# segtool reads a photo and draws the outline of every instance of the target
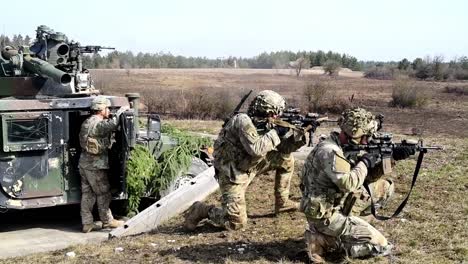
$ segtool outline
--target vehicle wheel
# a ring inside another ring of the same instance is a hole
[[[187,172],[188,173],[186,173],[175,178],[175,180],[165,189],[160,191],[159,193],[161,198],[176,190],[182,186],[189,184],[192,179],[202,172],[209,168],[209,167],[204,161],[199,158],[196,157],[192,157],[192,162]]]

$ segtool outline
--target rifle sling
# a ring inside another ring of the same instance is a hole
[[[374,217],[379,220],[388,220],[393,218],[399,215],[407,203],[409,199],[411,193],[416,182],[423,159],[425,151],[420,151],[415,169],[410,189],[406,197],[398,207],[392,216],[381,216],[376,214],[375,204],[374,203],[370,189],[367,183],[365,181],[363,185],[366,190],[370,196],[371,200],[371,212]]]

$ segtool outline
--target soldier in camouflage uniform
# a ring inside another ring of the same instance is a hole
[[[109,169],[108,160],[108,150],[111,144],[110,141],[111,132],[117,128],[118,124],[118,116],[129,107],[121,107],[115,116],[110,119],[110,112],[108,107],[111,105],[109,100],[101,96],[97,96],[92,102],[91,109],[93,114],[87,119],[82,124],[79,137],[82,150],[79,162],[79,169],[81,176],[81,189],[82,193],[81,204],[81,215],[83,227],[82,230],[86,233],[100,228],[93,223],[92,209],[97,200],[98,211],[100,219],[103,223],[102,228],[115,228],[124,224],[123,222],[114,219],[109,208],[111,200],[111,196],[107,170]]]
[[[332,132],[330,137],[319,143],[308,156],[304,168],[301,187],[303,194],[301,202],[301,210],[305,213],[309,226],[305,233],[308,254],[311,261],[318,263],[323,262],[322,254],[332,251],[344,251],[349,257],[365,257],[389,254],[392,247],[385,237],[371,225],[359,217],[369,212],[370,202],[369,194],[364,190],[363,185],[365,180],[372,182],[369,186],[376,205],[382,206],[392,195],[394,188],[393,184],[390,180],[382,179],[377,166],[380,162],[380,154],[364,153],[358,156],[352,157],[341,148],[345,144],[367,144],[367,138],[376,132],[378,123],[371,113],[361,108],[345,110],[339,121],[341,132]],[[411,153],[394,153],[400,160],[408,157]]]
[[[275,185],[275,213],[297,209],[298,204],[289,199],[289,189],[294,167],[294,160],[291,153],[301,146],[305,144],[305,137],[303,132],[285,127],[273,126],[266,120],[278,117],[285,108],[285,102],[282,96],[272,91],[266,90],[259,93],[250,105],[247,114],[241,113],[234,116],[224,125],[214,145],[214,165],[222,196],[222,207],[218,208],[199,202],[195,202],[186,213],[185,226],[188,230],[193,230],[201,220],[208,218],[214,224],[230,230],[235,230],[245,227],[247,220],[245,193],[247,188],[255,176],[271,170],[276,170]]]

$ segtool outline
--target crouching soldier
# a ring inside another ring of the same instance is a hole
[[[215,225],[231,230],[243,229],[247,222],[247,212],[245,194],[247,188],[255,176],[272,170],[276,170],[275,185],[275,213],[298,209],[298,204],[289,199],[289,189],[294,167],[294,160],[291,152],[305,144],[305,135],[299,131],[293,131],[287,127],[274,126],[268,123],[268,118],[277,118],[285,108],[285,99],[275,91],[265,90],[259,93],[251,103],[247,114],[241,113],[233,116],[223,127],[214,145],[214,165],[222,196],[222,204],[221,208],[199,202],[195,202],[185,214],[185,227],[189,230],[194,230],[200,221],[207,218]]]
[[[302,176],[302,183],[301,188],[303,195],[301,202],[301,208],[307,219],[309,227],[305,234],[308,255],[312,262],[320,263],[324,261],[322,257],[326,252],[335,251],[343,252],[350,257],[369,257],[389,254],[392,246],[380,232],[363,219],[357,216],[369,213],[370,201],[369,195],[363,188],[364,180],[373,181],[369,185],[373,198],[377,205],[383,206],[393,193],[394,185],[390,180],[382,179],[377,169],[381,159],[380,154],[363,153],[362,155],[350,155],[342,146],[350,144],[367,144],[367,140],[377,131],[377,121],[371,113],[361,108],[345,110],[339,121],[341,132],[332,132],[328,138],[318,144],[312,151],[307,158]],[[398,153],[400,160],[407,157],[412,153]]]
[[[81,201],[81,205],[82,231],[86,233],[101,228],[94,224],[92,212],[96,200],[100,219],[103,223],[102,228],[115,228],[123,225],[123,221],[119,221],[114,219],[109,208],[111,200],[110,186],[107,172],[109,168],[108,159],[108,150],[110,146],[110,139],[112,131],[116,130],[120,114],[127,110],[129,106],[124,106],[119,109],[116,115],[110,118],[110,112],[109,107],[111,104],[107,98],[98,95],[92,102],[91,109],[92,115],[82,123],[79,137],[82,150],[79,162],[79,169],[81,176],[81,190],[82,194]]]

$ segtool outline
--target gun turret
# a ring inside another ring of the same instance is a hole
[[[37,58],[33,58],[28,56],[24,56],[24,69],[31,73],[36,74],[44,78],[49,78],[61,84],[69,84],[73,78],[69,74],[62,71],[56,68],[51,64],[45,61],[41,60]]]
[[[115,48],[95,45],[82,46],[79,42],[70,41],[64,33],[57,32],[44,25],[40,25],[36,31],[36,38],[31,46],[10,47],[8,46],[3,48],[0,53],[0,78],[9,82],[9,87],[18,87],[18,89],[5,90],[3,94],[0,90],[0,97],[5,96],[35,96],[39,95],[54,96],[68,96],[72,94],[97,94],[100,92],[94,88],[90,72],[83,66],[83,57],[90,53],[96,53],[104,49],[109,49],[113,50]],[[26,78],[9,78],[11,77],[28,77]],[[43,78],[47,79],[45,82]]]
[[[56,68],[51,64],[46,61],[42,60],[38,58],[31,57],[28,50],[28,47],[23,47],[19,50],[14,49],[11,47],[7,47],[2,51],[2,55],[0,59],[0,63],[1,67],[0,76],[6,77],[27,76],[31,76],[38,75],[44,78],[48,78],[53,80],[58,83],[65,85],[69,84],[72,79],[71,75]]]

